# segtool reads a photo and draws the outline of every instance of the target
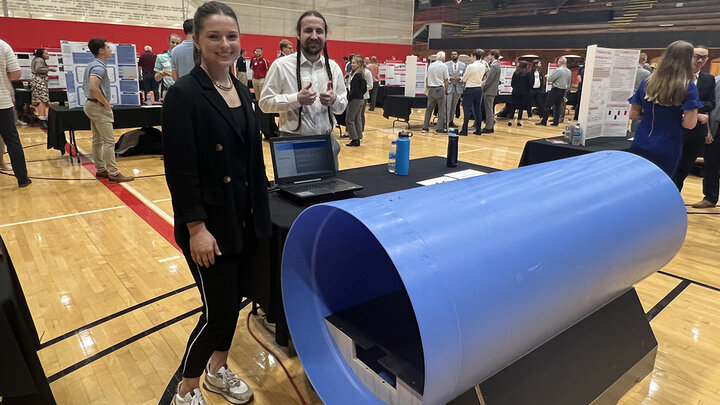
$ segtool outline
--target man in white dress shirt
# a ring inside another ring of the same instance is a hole
[[[436,106],[438,106],[438,118],[435,133],[448,133],[445,128],[447,115],[446,110],[446,97],[448,90],[449,79],[448,70],[444,63],[445,61],[445,52],[441,51],[436,54],[436,60],[429,66],[426,78],[426,92],[428,100],[422,130],[422,132],[429,132],[429,127],[430,119]]]
[[[270,66],[259,101],[259,107],[266,113],[279,113],[279,127],[281,136],[330,134],[335,126],[334,114],[341,114],[347,106],[347,93],[343,77],[343,71],[333,60],[328,59],[326,44],[327,22],[318,11],[307,11],[301,15],[297,23],[297,52],[278,59]],[[340,151],[339,143],[332,137],[336,168],[338,164],[337,157]]]

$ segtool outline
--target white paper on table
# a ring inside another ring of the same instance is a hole
[[[456,178],[449,177],[445,176],[441,176],[443,177],[439,177],[416,182],[419,184],[425,186],[436,184],[444,183],[457,180]]]
[[[468,169],[460,171],[456,172],[450,173],[445,174],[446,177],[450,177],[456,179],[463,179],[484,175],[488,173],[472,169]]]

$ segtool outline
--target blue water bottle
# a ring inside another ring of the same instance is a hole
[[[410,142],[409,136],[413,136],[411,132],[401,131],[398,135],[396,150],[395,169],[395,175],[408,175],[409,171]]]

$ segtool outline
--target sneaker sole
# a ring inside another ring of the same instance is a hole
[[[211,385],[203,381],[203,388],[208,391],[218,394],[222,396],[229,402],[238,405],[242,405],[250,403],[254,400],[254,392],[250,398],[244,401],[234,398],[230,396],[222,390]]]

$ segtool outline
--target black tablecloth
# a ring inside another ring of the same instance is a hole
[[[0,237],[0,358],[2,362],[0,369],[0,396],[3,400],[2,404],[56,404],[36,352],[41,347],[34,324],[20,284],[4,243]]]
[[[376,106],[380,106],[380,107],[384,106],[384,101],[387,96],[396,95],[404,95],[405,86],[379,86],[378,91],[376,98]]]
[[[32,100],[31,95],[31,90],[23,88],[15,88],[15,107],[18,112],[23,111],[24,104],[31,105]],[[67,94],[65,90],[57,89],[49,89],[49,98],[50,102],[57,102],[64,106],[67,101]]]
[[[555,137],[532,140],[526,143],[518,167],[539,163],[600,151],[609,150],[614,150],[629,151],[632,142],[624,137],[603,137],[590,139],[586,141],[586,146],[573,146],[566,143],[551,143],[548,139],[562,139],[562,137]]]
[[[408,122],[412,108],[427,108],[427,96],[421,96],[409,97],[397,95],[393,95],[385,97],[385,102],[383,106],[383,117],[388,118],[393,117]]]
[[[260,108],[257,100],[253,98],[254,109],[259,129],[262,133],[266,139],[278,136],[279,132],[278,133],[279,129],[275,121],[275,117],[279,115],[275,113],[270,113],[270,114],[263,112]]]
[[[49,149],[53,148],[59,150],[64,153],[66,142],[65,131],[86,130],[90,130],[90,122],[82,108],[75,108],[71,109],[65,106],[51,106],[48,117],[47,148]],[[113,128],[131,128],[161,126],[161,111],[162,109],[160,105],[151,107],[133,106],[113,106],[114,118]]]
[[[288,335],[281,295],[281,262],[283,247],[290,228],[294,221],[306,207],[295,203],[275,192],[270,194],[270,203],[273,232],[269,245],[261,244],[258,255],[268,255],[269,261],[264,268],[261,258],[253,272],[252,298],[264,309],[270,321],[276,322],[276,343],[286,345]],[[469,169],[474,169],[486,172],[493,172],[498,170],[459,161],[457,168],[446,168],[446,158],[436,157],[411,160],[409,176],[399,176],[389,173],[385,164],[340,171],[338,175],[342,178],[365,187],[356,193],[356,197],[366,197],[410,188],[419,187],[417,181],[438,177],[446,173]]]

